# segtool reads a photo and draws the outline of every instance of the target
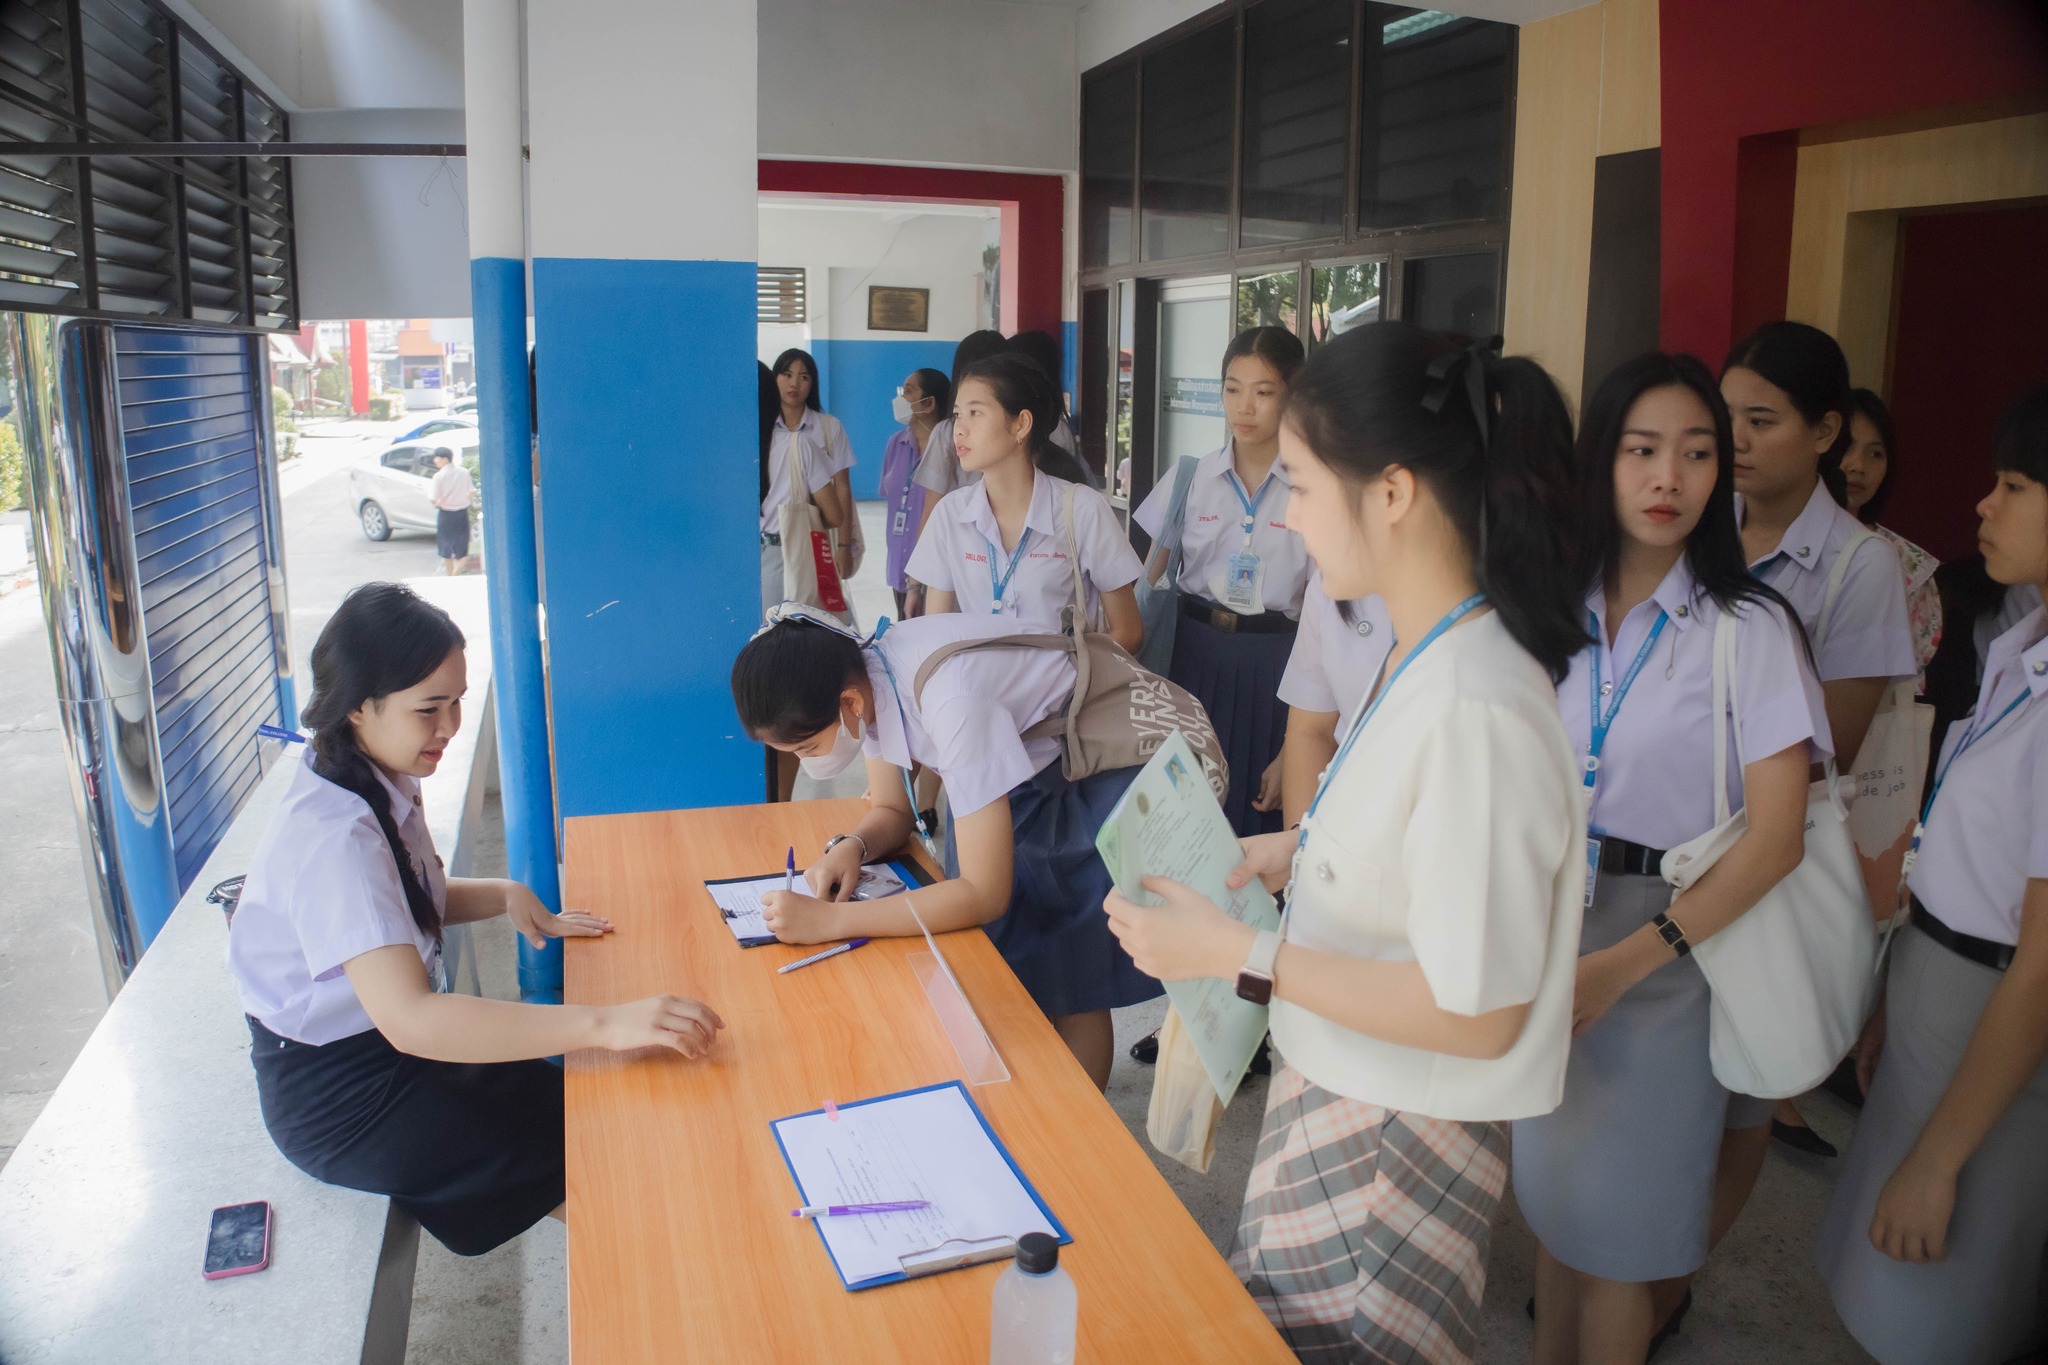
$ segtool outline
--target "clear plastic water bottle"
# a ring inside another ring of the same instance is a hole
[[[997,1278],[993,1296],[990,1362],[994,1365],[1070,1365],[1075,1360],[1077,1291],[1073,1280],[1059,1264],[1059,1243],[1045,1233],[1029,1233],[1020,1238],[1014,1260]]]

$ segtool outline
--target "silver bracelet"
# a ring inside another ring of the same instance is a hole
[[[869,861],[869,853],[868,846],[863,837],[856,833],[841,833],[833,836],[827,840],[823,847],[823,852],[828,854],[841,842],[849,839],[857,842],[861,845],[863,866]]]

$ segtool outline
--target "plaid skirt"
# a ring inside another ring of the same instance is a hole
[[[1303,1362],[1426,1362],[1430,1365],[1466,1365],[1475,1355],[1492,1225],[1507,1183],[1508,1133],[1501,1123],[1451,1121],[1387,1110],[1324,1091],[1285,1065],[1275,1074],[1230,1262],[1249,1293]]]

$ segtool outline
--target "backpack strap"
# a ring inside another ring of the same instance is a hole
[[[1067,636],[1046,634],[1017,634],[1004,636],[956,641],[941,646],[933,651],[920,666],[913,679],[913,699],[921,706],[922,692],[936,669],[959,654],[991,648],[1017,648],[1057,651],[1070,654],[1074,651],[1074,641]]]
[[[1180,561],[1184,537],[1185,519],[1192,477],[1201,457],[1183,456],[1176,462],[1165,522],[1157,545],[1166,551],[1165,578],[1160,586],[1162,590],[1177,591]]]
[[[1833,612],[1853,557],[1865,542],[1875,538],[1875,533],[1867,526],[1859,526],[1842,548],[1830,570],[1824,600],[1817,619],[1813,642],[1814,652],[1818,655],[1831,629]]]
[[[1078,485],[1069,483],[1064,492],[1061,504],[1062,527],[1070,562],[1073,592],[1071,631],[1078,634],[1088,629],[1086,593],[1081,567],[1074,516],[1074,506]]]

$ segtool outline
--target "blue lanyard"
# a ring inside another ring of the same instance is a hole
[[[1485,601],[1484,594],[1474,594],[1455,607],[1432,627],[1409,654],[1405,656],[1381,685],[1371,703],[1352,725],[1340,749],[1327,769],[1304,816],[1299,842],[1305,844],[1309,821],[1314,815],[1323,796],[1360,735],[1366,728],[1406,668],[1419,657],[1442,635]]]
[[[1269,471],[1256,495],[1248,497],[1237,473],[1233,469],[1228,471],[1230,484],[1244,510],[1241,526],[1246,546],[1250,544],[1256,525],[1256,512],[1273,480],[1275,476]]]
[[[1649,659],[1656,642],[1670,619],[1661,608],[1657,617],[1631,665],[1616,686],[1611,703],[1603,717],[1600,704],[1602,683],[1600,628],[1597,616],[1589,610],[1589,632],[1596,637],[1592,652],[1589,699],[1591,723],[1588,753],[1584,766],[1584,786],[1589,793],[1594,789],[1604,744],[1629,691]]]
[[[872,647],[883,666],[896,702],[905,745],[906,764],[899,768],[915,831],[921,843],[936,865],[944,865],[935,841],[920,813],[909,769],[914,760],[910,753],[910,738],[907,715],[901,696],[900,688],[888,657],[877,646],[890,624],[888,617],[881,617],[866,647]]]
[[[2032,694],[2030,688],[2023,690],[1991,723],[1980,731],[1973,726],[1964,736],[1941,767],[1924,802],[1920,823],[1922,830],[1931,814],[1935,801],[1947,776],[1963,753],[1994,730],[2029,700]],[[1920,831],[1916,831],[1913,845],[1917,848]]]
[[[1027,526],[1021,534],[1017,545],[1010,558],[1007,569],[998,580],[996,566],[999,550],[993,542],[986,542],[989,550],[989,567],[992,591],[992,614],[1000,614],[1003,606],[1003,599],[1028,546],[1031,532]]]

